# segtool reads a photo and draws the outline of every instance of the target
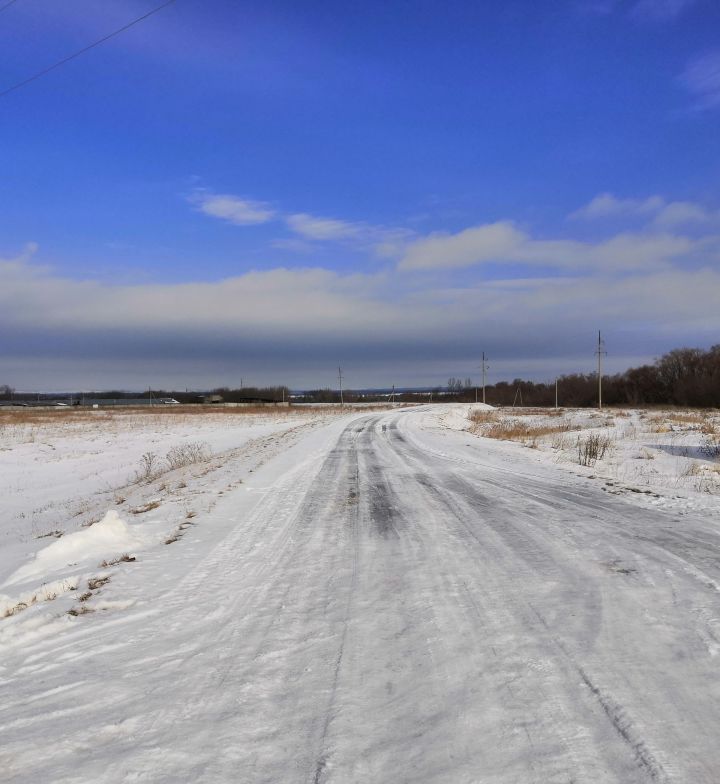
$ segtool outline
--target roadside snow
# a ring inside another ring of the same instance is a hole
[[[341,412],[304,410],[282,412],[245,413],[123,412],[53,412],[38,424],[6,415],[0,423],[0,618],[31,608],[35,614],[43,603],[81,588],[101,562],[111,562],[119,556],[178,541],[200,512],[213,504],[201,492],[213,482],[205,476],[224,477],[227,461],[250,473],[281,448],[282,442],[339,417]],[[167,459],[183,447],[197,445],[198,463],[172,469]],[[147,455],[152,456],[153,472],[143,478]],[[226,485],[243,481],[237,474]]]
[[[74,567],[88,565],[99,560],[110,560],[117,556],[147,547],[155,542],[142,525],[129,526],[115,510],[109,510],[101,521],[89,527],[58,539],[37,552],[32,560],[15,571],[1,587],[21,583],[33,578],[45,578],[69,566]]]
[[[720,461],[707,453],[707,444],[717,441],[720,430],[720,413],[688,410],[605,409],[601,412],[590,409],[500,409],[490,412],[479,412],[475,406],[465,406],[465,430],[484,439],[490,435],[504,454],[511,456],[521,449],[527,459],[555,464],[570,472],[601,484],[606,492],[642,505],[686,511],[701,511],[716,516],[720,515]],[[599,442],[601,455],[596,459],[585,459],[585,446],[593,436]],[[456,411],[452,421],[456,421],[461,412]]]
[[[719,497],[691,486],[673,514],[629,505],[665,499],[631,491],[605,475],[623,466],[665,465],[663,445],[693,449],[701,433],[666,429],[683,424],[643,416],[570,411],[557,415],[443,404],[381,413],[313,413],[295,418],[142,422],[105,436],[86,425],[64,433],[38,429],[34,441],[18,440],[0,459],[16,473],[0,475],[5,504],[0,511],[0,575],[13,595],[0,623],[0,779],[9,784],[62,784],[279,782],[437,784],[443,782],[715,783],[720,765],[717,655],[720,650],[720,531],[716,517],[686,511],[695,496],[715,515]],[[208,458],[148,480],[127,482],[137,458],[150,449],[162,455],[176,443],[211,443]],[[610,436],[610,449],[593,467],[577,465],[577,441],[593,434]],[[528,422],[522,444],[474,436],[505,420]],[[138,552],[136,561],[101,566],[111,552]],[[109,488],[88,478],[97,459],[113,482]],[[654,459],[632,457],[646,448],[659,452]],[[31,514],[42,492],[49,508]]]

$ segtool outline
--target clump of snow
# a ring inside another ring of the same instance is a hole
[[[0,594],[0,618],[11,616],[28,607],[40,602],[51,601],[60,595],[69,591],[76,590],[79,581],[77,577],[66,578],[48,583],[44,583],[39,589],[24,592],[16,597]]]
[[[146,547],[152,543],[148,535],[142,532],[139,526],[131,526],[121,518],[117,511],[109,510],[101,521],[89,527],[58,539],[36,553],[33,560],[16,570],[4,584],[9,585],[22,582],[33,578],[44,577],[68,566],[115,557],[128,552]]]
[[[442,426],[454,430],[468,430],[471,426],[471,418],[474,413],[480,411],[492,411],[496,408],[488,404],[480,403],[475,404],[450,404],[438,409],[437,414]]]

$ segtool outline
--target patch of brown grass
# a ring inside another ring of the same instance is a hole
[[[482,424],[493,423],[498,420],[498,412],[491,410],[474,410],[476,411],[471,411],[468,418],[475,424]]]
[[[156,500],[148,503],[143,506],[134,508],[130,510],[131,514],[136,515],[143,514],[158,508],[161,504],[161,502]]]
[[[102,576],[88,579],[88,589],[91,591],[96,590],[104,585],[110,581],[110,576]]]
[[[128,554],[124,554],[114,559],[109,561],[104,559],[99,565],[100,568],[107,568],[114,565],[125,562],[132,562],[136,561],[135,556],[131,556]]]
[[[513,416],[519,417],[530,416],[561,417],[564,413],[563,409],[547,408],[510,408],[509,411],[512,411]]]
[[[63,531],[59,530],[60,529],[56,529],[44,533],[40,533],[34,536],[36,539],[53,537],[54,538],[59,538],[63,536]]]
[[[718,431],[718,424],[710,413],[698,411],[699,412],[666,412],[650,415],[648,419],[650,427],[650,431],[656,433],[666,433],[683,426],[689,430],[698,430],[704,434],[712,435]]]
[[[68,610],[68,615],[77,616],[87,614],[94,612],[94,610],[90,607],[84,604],[79,607],[75,607]]]
[[[501,422],[497,422],[491,425],[481,433],[482,436],[495,439],[535,443],[539,438],[560,433],[566,433],[579,428],[568,422],[555,425],[535,425],[516,420],[508,420]]]
[[[11,617],[16,614],[27,608],[29,604],[25,602],[20,602],[12,607],[6,609],[3,615],[4,619],[5,618]],[[34,597],[30,604],[35,604]]]

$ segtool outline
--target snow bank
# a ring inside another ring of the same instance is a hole
[[[471,425],[470,417],[474,411],[481,411],[494,410],[494,407],[488,404],[478,403],[471,404],[449,404],[441,406],[437,406],[437,410],[433,411],[440,421],[441,426],[453,430],[468,430]]]
[[[27,591],[15,597],[0,593],[0,618],[6,617],[39,602],[51,601],[61,594],[77,589],[79,581],[77,577],[67,578],[44,584],[39,588],[32,591]]]
[[[128,552],[146,547],[153,543],[149,537],[136,526],[129,526],[115,510],[109,510],[101,521],[87,528],[59,539],[37,552],[33,560],[16,570],[3,585],[9,585],[26,581],[35,578],[42,578],[66,567],[112,558]]]

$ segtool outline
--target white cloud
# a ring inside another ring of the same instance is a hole
[[[306,255],[315,251],[317,246],[305,240],[293,237],[288,238],[282,238],[271,241],[270,246],[277,249],[294,253]]]
[[[663,208],[665,201],[661,196],[652,196],[642,200],[630,199],[619,199],[610,193],[603,193],[592,199],[588,204],[569,215],[569,219],[595,219],[613,216],[632,216],[653,214]]]
[[[377,257],[391,259],[402,255],[407,245],[415,236],[413,230],[370,225],[366,223],[352,222],[336,219],[313,216],[305,213],[297,213],[287,216],[286,221],[289,228],[305,241],[320,242],[337,242],[372,251]],[[280,240],[273,243],[275,247],[289,248],[292,240]]]
[[[286,223],[292,231],[307,239],[323,241],[357,238],[368,232],[364,224],[358,224],[336,219],[318,217],[303,213],[296,213],[287,216]]]
[[[682,202],[678,201],[669,203],[658,212],[654,220],[655,223],[660,226],[673,226],[693,224],[720,224],[720,210],[711,210],[701,205],[690,202]]]
[[[525,235],[516,228],[512,222],[499,222],[466,229],[456,234],[436,233],[415,241],[409,245],[400,264],[401,269],[423,269],[465,267],[512,257],[526,241]]]
[[[681,82],[697,99],[696,107],[700,109],[710,109],[720,106],[720,51],[713,51],[705,54],[692,60],[687,66],[681,78]]]
[[[672,260],[680,259],[700,249],[702,242],[666,233],[623,233],[601,242],[593,243],[562,239],[556,240],[535,240],[510,222],[500,222],[466,229],[456,234],[434,234],[411,243],[400,263],[402,270],[423,269],[445,269],[469,267],[491,262],[498,263],[520,263],[572,269],[590,268],[614,270],[664,266]]]
[[[480,276],[460,286],[398,274],[346,275],[320,268],[267,270],[213,282],[122,285],[66,278],[18,258],[0,263],[0,329],[7,338],[0,367],[6,382],[21,386],[22,378],[7,376],[3,368],[17,368],[18,357],[28,368],[44,354],[69,369],[77,359],[97,358],[84,369],[82,379],[68,370],[64,384],[119,385],[140,367],[154,383],[191,376],[200,384],[211,384],[223,368],[270,369],[273,379],[313,384],[309,368],[333,366],[341,355],[344,362],[383,365],[392,382],[401,383],[400,361],[406,362],[404,374],[422,378],[428,367],[447,367],[445,377],[457,374],[457,357],[473,355],[477,334],[497,357],[538,360],[547,345],[561,357],[577,356],[578,343],[592,351],[592,331],[602,324],[624,333],[624,345],[614,351],[634,352],[636,340],[664,340],[667,349],[720,331],[720,313],[716,306],[720,270],[707,268],[691,270],[652,266],[627,272],[616,267],[586,268],[569,276],[484,281]],[[534,242],[510,226],[509,242],[498,241],[501,249],[525,248]],[[622,237],[608,242],[601,252],[623,254]],[[357,378],[357,384],[377,383],[383,378],[366,374]],[[303,357],[295,372],[287,371],[293,357]],[[104,383],[92,370],[102,368]]]
[[[656,195],[641,199],[620,199],[609,193],[604,193],[597,196],[586,205],[567,216],[572,220],[597,220],[613,218],[624,219],[649,218],[655,226],[665,228],[676,226],[694,224],[720,224],[720,210],[714,210],[697,203],[685,201],[667,202],[663,197]]]
[[[112,285],[92,280],[73,280],[19,260],[0,262],[0,322],[26,328],[176,330],[178,334],[242,329],[247,334],[305,334],[348,328],[359,320],[379,318],[384,307],[382,297],[368,301],[367,296],[380,278],[366,275],[342,275],[320,268],[289,269],[279,268],[212,282],[164,284]]]
[[[236,196],[227,194],[214,194],[203,191],[196,191],[189,199],[200,211],[209,216],[221,219],[237,225],[252,225],[265,223],[275,218],[276,213],[267,203],[240,198]]]
[[[318,216],[300,212],[287,214],[272,209],[267,203],[246,199],[230,194],[213,194],[199,188],[187,200],[208,216],[222,219],[237,225],[249,225],[281,220],[296,237],[277,237],[270,243],[271,247],[283,250],[293,250],[303,253],[311,251],[316,243],[339,243],[372,250],[380,258],[397,257],[414,234],[412,230],[372,225],[362,222],[353,222],[341,219]]]
[[[634,219],[638,218],[649,220],[654,226],[665,229],[675,226],[706,225],[720,225],[720,210],[713,210],[695,202],[685,201],[667,201],[661,196],[649,196],[645,199],[619,199],[611,193],[601,193],[588,204],[567,216],[572,220]]]
[[[5,328],[25,329],[116,330],[134,329],[150,336],[154,329],[175,332],[180,338],[188,333],[214,335],[224,330],[258,339],[263,335],[319,337],[390,335],[394,338],[450,336],[464,323],[484,321],[489,312],[502,317],[505,329],[517,321],[555,319],[559,309],[571,319],[587,312],[613,314],[624,320],[649,317],[700,318],[720,325],[720,313],[714,305],[720,285],[720,270],[702,269],[692,272],[670,268],[640,270],[618,279],[616,269],[589,270],[579,277],[551,277],[482,281],[459,288],[438,289],[435,284],[399,286],[385,275],[345,275],[322,268],[287,269],[279,268],[212,282],[161,284],[113,285],[90,280],[80,281],[56,275],[47,269],[17,259],[0,263],[0,320]],[[622,254],[622,238],[605,244]]]

